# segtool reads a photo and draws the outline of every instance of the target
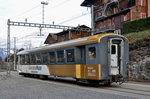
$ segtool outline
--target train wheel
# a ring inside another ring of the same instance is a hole
[[[93,86],[98,87],[99,85],[99,81],[95,80],[89,80],[89,84]]]
[[[24,77],[27,77],[27,74],[23,74]]]
[[[46,75],[40,75],[39,78],[43,80],[47,80],[48,78],[48,76]]]
[[[111,84],[111,82],[106,82],[105,81],[104,86],[110,86]]]

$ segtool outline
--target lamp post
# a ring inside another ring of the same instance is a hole
[[[48,2],[46,2],[42,1],[41,4],[43,5],[42,14],[42,22],[44,25],[44,5],[48,5]],[[42,27],[38,27],[40,28],[40,36],[42,36]]]
[[[48,2],[46,2],[42,1],[41,4],[43,5],[43,9],[42,14],[43,12],[42,17],[42,22],[44,25],[44,5],[48,5]]]

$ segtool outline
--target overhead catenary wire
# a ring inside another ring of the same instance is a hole
[[[62,2],[60,2],[60,3],[55,5],[50,8],[52,10],[54,8],[59,7],[57,6],[62,6],[64,4],[69,1],[72,1],[70,0],[66,0]],[[27,18],[31,18],[37,15],[39,16],[41,13],[37,13],[37,14],[27,17]],[[51,0],[46,1],[49,2]],[[45,13],[47,12],[46,10]]]
[[[23,12],[19,14],[14,17],[10,18],[12,19],[20,17],[27,13],[28,13],[37,8],[40,7],[41,4],[39,4],[35,6],[34,7]]]
[[[25,14],[30,12],[35,9],[41,6],[41,4],[39,4],[37,5],[32,8],[25,11],[24,12],[17,15],[11,18],[12,19],[18,18],[25,15]],[[71,0],[66,0],[62,2],[61,2],[58,4],[51,7],[52,8],[50,9],[55,8],[62,5],[63,4],[64,4],[69,1]],[[27,18],[31,18],[38,15],[38,16],[42,13],[36,13],[36,14],[26,17]],[[50,0],[47,0],[48,3]]]
[[[79,15],[67,20],[63,21],[57,24],[61,24],[69,22],[79,18],[90,14],[90,12],[86,13],[82,13],[82,15]]]
[[[90,12],[81,12],[83,13],[71,18],[58,23],[59,24],[63,24],[68,22],[73,21],[84,16],[91,14]],[[49,29],[45,29],[43,31],[47,30]]]
[[[69,22],[79,18],[83,16],[84,16],[89,14],[86,13],[84,14],[83,12],[82,15],[78,15],[79,16],[74,17],[64,21],[65,21],[61,22],[59,24],[63,24],[63,23],[66,23]],[[19,15],[17,17],[20,17],[28,13],[28,11],[30,12],[32,10],[38,7],[40,4],[38,6],[36,6],[31,9],[30,9],[22,13]],[[65,1],[61,2],[60,3],[52,7],[52,8],[54,8],[61,5],[61,4],[65,3],[71,0],[65,0]],[[41,13],[41,12],[40,13],[37,13],[31,16],[29,16],[27,18],[30,18],[34,16],[36,16]],[[32,35],[30,35],[31,37]],[[48,0],[49,1],[49,0]],[[29,11],[30,10],[30,11]],[[15,17],[16,18],[16,17]],[[29,36],[29,35],[28,36]],[[26,37],[27,37],[27,36]]]

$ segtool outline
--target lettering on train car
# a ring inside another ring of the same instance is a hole
[[[42,66],[29,66],[29,70],[42,70]]]

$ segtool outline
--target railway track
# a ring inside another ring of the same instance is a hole
[[[81,84],[80,86],[80,84],[78,85],[75,80],[71,79],[66,79],[58,77],[57,79],[54,79],[54,77],[49,77],[49,79],[45,80],[41,80],[38,78],[29,77],[25,77],[26,79],[37,80],[43,82],[49,83],[51,84],[62,85],[64,86],[76,88],[88,90],[98,92],[102,92],[112,94],[117,94],[125,96],[136,97],[138,99],[140,99],[144,97],[144,99],[150,99],[150,85],[144,85],[141,83],[142,84],[126,83],[121,85],[115,84],[110,85],[112,86],[108,86],[110,87],[101,85],[98,87],[94,87],[90,85]]]
[[[136,86],[136,88],[127,88],[123,86],[113,85],[108,87],[106,86],[100,85],[97,89],[96,87],[97,90],[101,89],[114,91],[118,92],[127,93],[135,95],[140,95],[150,97],[150,87],[149,85],[149,90],[139,89],[138,90]],[[77,83],[75,81],[71,81],[60,79],[56,79],[58,80],[51,80],[55,82],[60,82],[58,81],[65,83],[73,85]],[[83,85],[88,87],[86,88],[93,88],[93,86],[89,85]],[[143,85],[143,87],[146,87],[146,85]],[[140,88],[142,86],[141,84]],[[81,86],[83,87],[82,84]],[[46,81],[48,81],[47,79]],[[95,90],[95,87],[94,88]]]
[[[103,89],[110,90],[120,92],[134,94],[146,96],[150,96],[150,91],[149,90],[145,90],[133,88],[126,88],[121,86],[118,86],[114,87],[106,87]]]

